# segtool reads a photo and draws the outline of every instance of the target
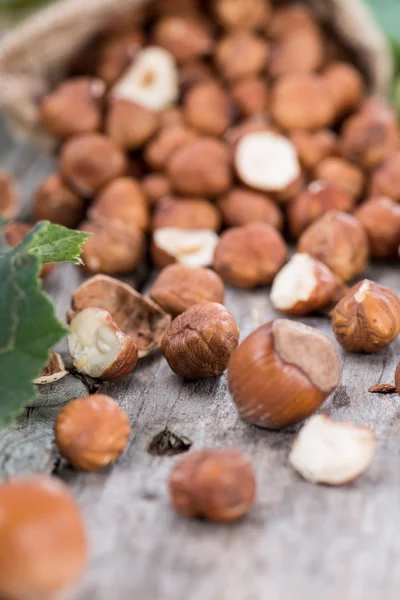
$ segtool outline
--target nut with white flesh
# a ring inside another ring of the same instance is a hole
[[[179,76],[175,60],[169,52],[159,47],[151,46],[139,52],[130,68],[111,90],[112,97],[127,100],[153,111],[162,111],[175,103],[179,96]]]
[[[302,429],[296,439],[289,457],[289,461],[296,471],[305,479],[313,483],[320,483],[335,486],[341,485],[351,482],[361,476],[370,466],[374,457],[376,448],[376,441],[373,433],[368,427],[355,425],[350,422],[335,421],[324,415],[318,415],[311,418]]]
[[[157,258],[158,253],[163,256],[167,264],[175,262],[188,267],[206,267],[212,264],[214,256],[214,252],[219,240],[218,234],[211,230],[185,230],[177,228],[162,228],[155,230],[153,236],[153,256],[158,266],[163,266]]]
[[[80,372],[91,377],[106,380],[113,380],[120,379],[134,370],[138,359],[138,351],[136,345],[131,338],[120,330],[108,312],[102,309],[92,307],[84,309],[73,318],[70,324],[70,333],[68,337],[68,346],[75,368]]]
[[[235,155],[235,165],[238,176],[245,184],[252,188],[268,192],[282,192],[291,186],[301,175],[301,170],[295,147],[286,137],[270,132],[254,132],[242,137],[237,147]]]

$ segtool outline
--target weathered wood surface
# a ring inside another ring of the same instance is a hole
[[[83,582],[71,596],[72,600],[312,600],[399,600],[400,572],[397,566],[400,559],[400,398],[396,395],[368,394],[370,384],[391,382],[400,351],[399,340],[389,349],[370,357],[342,354],[343,373],[340,387],[321,411],[339,419],[348,419],[371,426],[378,439],[377,457],[370,471],[357,482],[339,489],[310,485],[295,474],[288,464],[288,453],[298,427],[280,432],[269,432],[244,424],[238,419],[227,390],[225,377],[191,384],[178,379],[159,355],[142,360],[134,374],[120,383],[103,385],[101,389],[116,398],[131,418],[132,434],[127,451],[114,467],[97,474],[80,473],[59,462],[51,440],[55,409],[31,409],[20,419],[16,428],[0,434],[0,478],[17,472],[54,471],[66,481],[77,498],[85,515],[91,547],[90,564]],[[178,435],[190,438],[194,448],[232,446],[243,449],[255,465],[258,481],[258,499],[254,510],[241,522],[229,527],[182,519],[170,509],[167,490],[167,477],[176,458],[151,456],[147,451],[149,441],[166,427]],[[226,302],[241,326],[242,338],[275,315],[269,304],[267,291],[244,292],[228,289]],[[0,155],[0,164],[15,171],[22,182],[26,199],[52,163],[20,145],[10,152]],[[69,294],[80,278],[73,266],[59,267],[46,284],[47,291],[56,299],[59,316],[64,315],[69,303]],[[400,292],[398,263],[390,265],[375,264],[368,272],[368,276]],[[329,320],[309,317],[306,321],[331,335]]]

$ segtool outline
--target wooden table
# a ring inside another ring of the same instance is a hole
[[[66,481],[80,503],[85,517],[91,548],[90,566],[79,588],[69,598],[77,600],[398,600],[400,592],[400,419],[400,397],[367,393],[370,384],[391,382],[400,351],[398,342],[373,357],[341,353],[343,372],[339,388],[321,410],[332,417],[369,425],[377,436],[378,452],[371,470],[355,483],[338,489],[313,485],[302,480],[288,464],[288,453],[299,426],[276,433],[262,430],[239,421],[228,392],[225,377],[188,384],[175,376],[159,354],[142,360],[134,373],[120,383],[101,385],[101,390],[117,399],[131,419],[132,433],[127,451],[113,468],[94,474],[79,473],[60,460],[53,445],[52,426],[57,409],[31,408],[19,419],[16,428],[0,433],[0,477],[35,471],[53,472]],[[258,478],[258,500],[248,517],[236,524],[224,527],[181,517],[170,508],[166,482],[176,457],[149,455],[149,441],[166,429],[178,436],[191,439],[194,448],[232,446],[242,449],[253,462]],[[22,184],[26,208],[33,189],[53,167],[53,161],[20,143],[13,143],[1,127],[0,159],[2,167],[13,170]],[[242,339],[258,326],[276,316],[269,303],[267,289],[250,292],[227,289],[226,303],[240,325]],[[61,318],[68,307],[70,294],[81,278],[79,272],[69,265],[58,268],[44,285],[56,301]],[[400,292],[398,262],[390,265],[374,264],[365,275]],[[308,318],[303,320],[332,336],[329,319]]]

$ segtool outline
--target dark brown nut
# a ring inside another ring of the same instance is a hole
[[[344,191],[356,201],[360,198],[363,192],[365,183],[365,177],[363,171],[358,167],[339,157],[328,157],[320,162],[316,167],[314,174],[316,179],[335,185]]]
[[[165,175],[156,173],[152,173],[142,178],[141,183],[142,189],[147,199],[149,205],[153,206],[161,199],[171,194],[172,191],[170,183],[168,179]]]
[[[137,229],[144,231],[148,230],[150,223],[150,216],[147,201],[144,193],[138,181],[132,178],[124,177],[114,180],[105,187],[92,205],[89,212],[89,218],[94,222],[98,222],[111,221],[119,223],[127,229],[136,233]]]
[[[395,340],[400,332],[400,301],[397,295],[388,288],[368,280],[364,280],[352,288],[336,306],[333,311],[332,318],[333,330],[337,340],[347,352],[356,352],[375,353],[386,347]]]
[[[14,219],[18,212],[20,207],[20,192],[16,182],[11,174],[3,171],[4,172],[0,172],[0,216],[6,219]]]
[[[105,127],[106,134],[121,147],[128,150],[136,150],[142,147],[157,131],[159,127],[159,117],[157,113],[139,105],[123,99],[115,98],[111,100],[106,120]]]
[[[335,154],[338,140],[334,132],[327,129],[323,129],[314,132],[304,131],[292,131],[290,138],[296,149],[301,164],[306,170],[311,171],[315,169],[322,160]]]
[[[135,231],[127,229],[116,222],[109,222],[97,223],[86,221],[80,225],[80,230],[88,232],[92,234],[85,243],[83,247],[82,258],[84,265],[84,269],[88,272],[93,274],[97,273],[114,274],[128,273],[134,271],[142,261],[144,257],[146,249],[146,241],[143,233],[139,228]]]
[[[255,192],[242,188],[237,187],[232,189],[228,194],[219,200],[218,205],[222,215],[223,220],[226,226],[231,227],[246,225],[252,222],[259,222],[266,223],[279,230],[283,229],[283,216],[281,211],[277,205],[265,194],[259,192]]]
[[[195,19],[185,16],[171,16],[158,21],[154,29],[153,36],[155,44],[164,48],[170,52],[179,63],[185,63],[210,54],[214,44],[212,36],[208,28],[203,21],[199,19]]]
[[[289,28],[280,35],[274,36],[271,51],[269,70],[270,75],[275,78],[296,73],[310,73],[318,71],[324,63],[326,58],[325,43],[320,30],[316,23],[309,23],[299,26]]]
[[[162,341],[162,352],[170,367],[177,375],[190,380],[195,380],[213,377],[220,375],[227,369],[229,360],[232,353],[237,347],[239,339],[239,329],[232,314],[222,305],[217,303],[195,304],[175,319],[166,333]]]
[[[182,93],[185,93],[194,86],[209,81],[215,81],[215,74],[209,65],[200,61],[196,61],[181,66],[179,74],[179,82]]]
[[[168,162],[167,167],[168,176],[172,186],[176,191],[184,195],[204,197],[218,195],[223,193],[230,187],[232,179],[231,157],[228,147],[221,141],[211,138],[203,137],[179,147],[173,154]]]
[[[351,112],[357,110],[362,103],[365,93],[365,83],[361,74],[354,66],[346,62],[337,61],[330,64],[328,68],[324,71],[322,78],[333,99],[335,110],[336,120]]]
[[[306,229],[299,239],[298,248],[300,252],[306,253],[325,264],[339,277],[346,282],[361,274],[367,266],[369,257],[369,247],[366,232],[362,224],[354,217],[345,213],[336,211],[330,211],[323,215]]]
[[[261,79],[254,77],[248,77],[235,82],[232,88],[232,99],[241,116],[245,118],[263,114],[266,112],[269,98],[267,84]]]
[[[75,228],[79,224],[83,217],[85,212],[86,203],[66,185],[58,173],[54,173],[45,178],[36,191],[33,202],[33,208],[34,216],[36,221],[45,220],[71,228]]]
[[[187,123],[202,134],[218,137],[222,135],[230,125],[232,120],[232,106],[227,92],[217,82],[204,82],[192,87],[186,95],[184,101],[184,112]]]
[[[60,454],[68,460],[74,467],[88,471],[96,471],[114,462],[123,452],[127,444],[130,432],[129,420],[126,414],[112,398],[104,395],[92,395],[85,398],[73,400],[58,414],[55,424],[55,439]]]
[[[214,13],[217,19],[222,26],[227,29],[248,29],[263,30],[268,23],[271,15],[271,5],[270,0],[248,0],[244,2],[241,0],[213,0],[213,7]]]
[[[261,427],[272,429],[280,429],[300,422],[318,410],[325,400],[338,386],[340,379],[340,366],[334,343],[325,335],[317,330],[302,323],[282,319],[278,319],[262,326],[250,335],[233,354],[228,368],[228,387],[240,416],[243,420]]]
[[[145,151],[145,160],[152,169],[159,170],[164,170],[171,156],[178,148],[187,144],[193,141],[198,137],[195,131],[185,125],[174,125],[163,128],[159,133],[148,145]]]
[[[383,197],[370,198],[355,211],[354,216],[361,222],[365,229],[368,237],[371,256],[375,258],[390,258],[397,255],[400,244],[400,206],[389,198]]]
[[[206,267],[211,265],[213,261],[214,252],[219,240],[218,236],[213,230],[201,229],[189,230],[173,227],[158,229],[154,230],[151,251],[152,260],[156,268],[162,269],[170,264],[177,263],[190,267]]]
[[[150,15],[157,19],[165,16],[186,15],[190,16],[197,15],[198,11],[198,0],[155,0],[150,7],[151,11]]]
[[[334,185],[319,181],[314,181],[289,204],[287,213],[291,235],[296,239],[300,236],[305,229],[324,214],[329,211],[336,210],[343,212],[350,212],[354,205],[353,199],[341,189]]]
[[[168,313],[175,317],[184,312],[195,304],[200,304],[214,302],[222,304],[224,300],[224,286],[223,282],[219,276],[211,270],[206,268],[194,268],[176,264],[169,266],[162,271],[154,283],[150,291],[150,298]]]
[[[256,490],[256,479],[251,464],[240,451],[232,449],[220,449],[216,450],[203,450],[189,453],[175,465],[170,475],[169,486],[171,501],[176,511],[188,517],[204,518],[212,521],[226,523],[236,521],[245,515],[254,503]]]
[[[400,202],[400,152],[396,152],[373,171],[370,182],[370,196],[386,196],[397,202]]]
[[[105,91],[105,85],[101,80],[82,77],[63,82],[50,94],[43,100],[40,108],[41,120],[48,131],[54,136],[62,139],[75,135],[94,132],[100,129],[102,121],[102,103]]]
[[[291,33],[296,30],[308,28],[312,29],[319,26],[312,11],[305,5],[298,3],[294,3],[287,6],[279,7],[273,12],[268,29],[269,36],[273,39],[278,39]]]
[[[246,31],[237,31],[221,39],[216,49],[215,58],[216,64],[222,76],[229,80],[240,79],[246,77],[256,76],[264,71],[266,68],[269,52],[269,47],[266,40],[251,33]]]
[[[245,289],[253,288],[257,286],[270,284],[286,260],[288,249],[281,235],[272,226],[262,223],[252,223],[245,226],[230,229],[221,236],[220,241],[215,250],[213,267],[225,282],[237,287]]]
[[[153,230],[171,227],[190,230],[203,229],[212,230],[218,232],[221,225],[221,219],[218,209],[209,202],[202,199],[182,199],[174,197],[168,197],[161,200],[155,208],[152,223]]]
[[[127,162],[124,154],[114,141],[105,136],[98,134],[86,134],[73,137],[65,143],[61,151],[59,164],[62,175],[70,186],[80,195],[84,197],[90,197],[112,180],[123,175],[127,169]]]
[[[34,226],[31,224],[17,221],[13,221],[8,223],[3,227],[2,232],[6,244],[12,247],[18,246],[29,232],[31,231]],[[54,269],[55,265],[47,264],[42,266],[40,273],[40,277],[43,279],[49,275]]]
[[[111,86],[117,82],[136,55],[143,44],[143,35],[137,31],[119,31],[103,40],[98,51],[96,70],[98,77],[105,82],[107,86]]]

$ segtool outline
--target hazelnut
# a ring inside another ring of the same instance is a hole
[[[92,395],[85,398],[72,400],[58,415],[55,424],[55,439],[60,454],[64,457],[76,468],[88,471],[96,471],[103,467],[108,466],[120,456],[126,447],[130,432],[129,420],[126,414],[113,399],[105,395]]]
[[[230,229],[223,234],[215,250],[213,267],[225,282],[239,288],[247,289],[270,284],[286,260],[288,250],[285,242],[279,232],[269,225],[264,223],[252,223],[244,226]]]
[[[243,121],[227,130],[224,137],[231,148],[235,151],[240,141],[246,136],[250,134],[263,132],[264,133],[271,133],[277,135],[279,132],[276,127],[272,125],[270,120],[264,115],[255,115]]]
[[[213,47],[213,39],[207,26],[199,19],[195,19],[184,15],[178,16],[165,17],[157,23],[154,29],[153,36],[155,44],[164,48],[172,54],[179,63],[185,63],[210,54]]]
[[[158,18],[166,16],[185,15],[192,16],[197,14],[198,10],[198,0],[154,0],[150,8],[155,18]]]
[[[248,190],[244,188],[237,187],[232,189],[228,194],[219,200],[218,205],[222,215],[223,220],[226,226],[231,227],[246,225],[252,222],[261,222],[266,223],[279,230],[283,229],[283,216],[281,211],[271,199],[265,194]]]
[[[34,226],[31,224],[18,221],[13,221],[6,224],[2,229],[2,234],[7,245],[13,248],[19,245],[25,237],[32,229]],[[46,264],[42,266],[40,273],[40,277],[43,279],[47,277],[53,270],[55,265],[51,264]]]
[[[203,379],[220,375],[227,369],[229,360],[232,353],[237,347],[239,339],[239,329],[232,314],[221,304],[211,302],[193,305],[174,320],[162,340],[162,352],[170,367],[177,375],[190,380]]]
[[[111,100],[106,120],[105,127],[106,134],[121,147],[128,150],[136,150],[142,147],[157,131],[159,127],[159,117],[157,113],[137,104],[124,99],[116,98]]]
[[[189,267],[206,267],[211,265],[213,261],[214,252],[219,240],[218,236],[214,231],[205,229],[192,230],[188,230],[172,227],[168,227],[155,230],[153,235],[152,250],[152,259],[156,267],[161,269],[176,262]]]
[[[259,79],[255,77],[249,77],[240,80],[234,83],[231,93],[234,104],[242,117],[246,118],[265,113],[267,108],[268,100],[268,89],[266,84],[261,78]]]
[[[182,108],[179,106],[171,106],[159,112],[160,120],[160,125],[161,129],[178,125],[184,125],[184,117]]]
[[[316,23],[305,23],[295,27],[291,27],[279,34],[274,36],[271,53],[269,72],[272,77],[276,78],[291,74],[300,73],[310,73],[318,71],[325,61],[326,56],[325,45],[320,29]]]
[[[222,87],[217,82],[209,81],[194,86],[189,90],[185,97],[184,104],[184,112],[186,120],[189,125],[203,134],[217,137],[222,135],[231,123],[231,106],[229,96]]]
[[[175,509],[184,516],[202,518],[217,522],[232,522],[243,517],[254,503],[256,490],[256,479],[251,464],[240,451],[232,449],[220,449],[216,450],[203,450],[189,453],[175,465],[171,473],[169,481],[169,487],[172,503]]]
[[[268,29],[268,33],[272,39],[278,39],[291,33],[299,29],[304,29],[308,28],[312,29],[318,27],[318,24],[312,10],[303,4],[297,3],[287,5],[278,8],[273,12]]]
[[[336,306],[332,315],[332,326],[336,338],[343,348],[349,352],[359,352],[372,353],[380,351],[396,339],[400,331],[400,301],[396,294],[386,287],[365,279],[354,286]]]
[[[334,299],[338,284],[338,280],[331,270],[326,267],[323,263],[306,254],[298,254],[294,255],[275,277],[271,291],[270,300],[274,308],[289,315],[306,315],[326,307]]]
[[[232,178],[231,165],[231,157],[227,146],[219,140],[203,137],[179,147],[173,154],[167,164],[167,172],[173,189],[184,195],[204,197],[218,195],[223,193],[230,187]]]
[[[172,190],[168,179],[165,175],[156,173],[152,173],[142,178],[141,182],[141,186],[144,193],[150,206],[154,206],[158,201],[167,196],[171,194]]]
[[[75,228],[83,218],[85,211],[85,202],[66,185],[58,173],[54,173],[46,177],[39,186],[34,196],[34,204],[33,206],[34,216],[37,221],[44,220],[71,228]]]
[[[356,201],[361,197],[364,187],[365,179],[363,171],[358,167],[339,157],[329,157],[320,162],[316,167],[315,172],[316,179],[335,185],[344,191]]]
[[[334,486],[346,484],[353,481],[362,475],[370,466],[374,457],[376,449],[376,442],[373,432],[367,427],[356,425],[350,422],[335,421],[324,415],[318,415],[312,417],[302,429],[296,438],[289,457],[289,461],[294,468],[303,478],[312,483],[321,483]]]
[[[301,235],[306,228],[328,211],[333,210],[348,212],[353,208],[354,202],[350,196],[338,187],[321,181],[314,181],[289,204],[287,216],[291,235],[296,239]]]
[[[75,135],[94,132],[100,129],[102,120],[102,103],[105,91],[105,84],[99,79],[93,79],[84,77],[64,81],[50,94],[43,99],[40,109],[42,122],[48,131],[57,138],[66,138]]]
[[[144,153],[145,160],[152,169],[159,170],[164,170],[170,157],[179,147],[183,146],[196,139],[197,135],[195,131],[185,125],[178,125],[164,127],[155,138],[150,141]]]
[[[331,63],[322,75],[323,80],[332,98],[334,103],[336,119],[338,119],[349,113],[358,109],[364,99],[365,89],[365,84],[362,76],[358,70],[352,65],[346,62],[336,61]]]
[[[195,304],[215,302],[222,304],[224,300],[224,285],[220,277],[210,269],[202,268],[194,268],[176,264],[167,267],[159,274],[150,291],[150,297],[168,313],[175,317],[179,315]]]
[[[361,274],[368,264],[369,248],[367,236],[364,228],[356,218],[343,212],[329,211],[308,227],[299,239],[298,247],[299,251],[307,253],[327,266],[339,277],[344,281],[348,281]]]
[[[265,39],[250,32],[246,31],[236,31],[221,39],[216,48],[215,57],[216,64],[222,76],[229,80],[233,80],[251,76],[255,76],[261,73],[265,70],[268,58],[269,48]]]
[[[373,171],[370,182],[370,196],[386,196],[397,202],[400,202],[400,177],[399,173],[400,167],[400,152],[397,152],[388,158],[385,162],[380,165]]]
[[[11,174],[4,171],[0,173],[0,216],[6,220],[15,218],[20,208],[20,191],[15,180]]]
[[[322,129],[314,132],[297,130],[292,132],[290,138],[296,149],[300,163],[306,169],[310,171],[314,170],[318,165],[324,159],[334,154],[337,146],[337,138],[334,132],[327,129]]]
[[[107,185],[100,194],[90,208],[89,215],[90,219],[95,222],[109,221],[118,222],[126,228],[136,233],[137,229],[145,231],[149,228],[150,217],[146,198],[138,181],[132,178],[126,177],[116,179]]]
[[[179,83],[181,92],[184,94],[194,86],[209,81],[215,81],[215,75],[210,66],[204,62],[200,61],[195,61],[181,66],[179,74]]]
[[[2,597],[11,599],[50,598],[68,590],[81,578],[87,561],[87,543],[82,516],[75,500],[64,483],[57,478],[41,474],[13,479],[0,484],[0,537],[2,544],[2,551],[0,555],[0,593]]]
[[[357,219],[361,222],[365,229],[368,237],[371,256],[377,258],[390,258],[397,255],[397,251],[400,245],[400,206],[396,203],[388,198],[384,197],[378,197],[370,199],[359,207],[354,214]]]
[[[279,79],[272,90],[271,107],[271,114],[278,125],[284,129],[290,130],[301,129],[310,130],[323,128],[330,125],[334,118],[334,105],[329,92],[324,82],[320,76],[315,74],[294,74],[285,76]]]
[[[271,5],[270,0],[248,0],[244,3],[243,0],[213,0],[213,7],[214,13],[217,19],[222,26],[227,29],[248,29],[263,30],[268,23],[271,13]]]
[[[137,31],[123,31],[119,30],[101,42],[98,52],[96,68],[96,73],[100,79],[104,81],[107,86],[113,86],[123,74],[140,49],[143,43],[143,35]]]
[[[200,199],[181,199],[172,197],[168,197],[161,200],[155,208],[152,221],[152,229],[175,228],[193,230],[202,229],[219,231],[221,223],[220,214],[216,207],[206,200]]]
[[[278,429],[298,423],[314,413],[337,387],[340,379],[339,361],[334,344],[327,336],[317,330],[302,323],[282,319],[278,319],[264,325],[249,336],[232,355],[228,370],[228,384],[230,392],[242,419],[252,424],[271,429]]]
[[[112,180],[123,175],[127,168],[127,162],[123,153],[113,140],[100,134],[86,134],[70,138],[64,145],[61,151],[59,163],[61,174],[72,188],[81,196],[90,197]]]

